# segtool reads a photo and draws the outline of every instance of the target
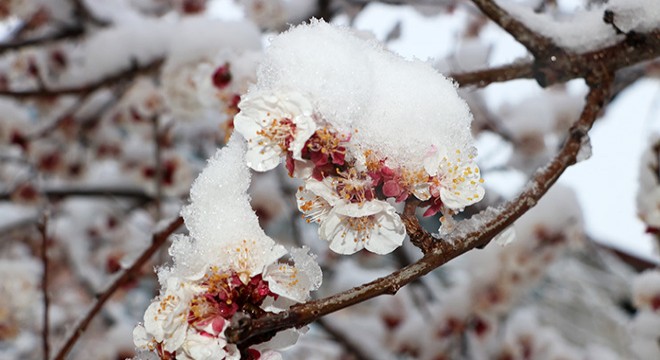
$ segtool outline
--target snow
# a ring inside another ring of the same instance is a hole
[[[292,29],[273,40],[259,69],[257,86],[250,91],[265,90],[294,89],[310,98],[321,117],[338,130],[354,132],[352,139],[365,149],[375,150],[396,164],[420,163],[431,147],[466,150],[471,146],[470,124],[472,117],[466,104],[457,94],[455,84],[433,70],[429,64],[416,60],[408,61],[386,50],[372,38],[345,28],[333,27],[321,21],[312,22]]]
[[[614,13],[614,23],[618,28],[624,32],[636,31],[639,32],[645,32],[657,29],[660,24],[660,2],[656,0],[638,0],[634,1],[626,0],[610,0],[606,7]]]
[[[531,7],[510,2],[500,2],[500,5],[506,10],[532,30],[551,38],[557,45],[576,52],[584,52],[616,43],[621,37],[617,35],[615,29],[603,21],[603,15],[604,9],[598,7],[593,10],[579,10],[569,19],[558,20],[545,13],[535,13]]]
[[[258,219],[251,207],[247,192],[251,176],[244,159],[245,148],[243,139],[235,134],[226,146],[218,151],[209,161],[206,167],[195,181],[190,192],[191,203],[181,211],[190,234],[190,238],[182,236],[177,238],[170,249],[170,254],[175,260],[176,269],[182,271],[187,275],[203,270],[205,265],[221,263],[219,260],[224,258],[221,247],[244,239],[259,240],[268,238],[259,226]]]

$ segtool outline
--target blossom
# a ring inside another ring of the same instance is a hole
[[[207,334],[189,330],[181,349],[177,354],[177,359],[190,360],[203,360],[226,359],[239,359],[240,355],[238,351],[233,351],[232,357],[224,348],[227,344],[225,339],[221,337],[215,337]]]
[[[405,228],[399,216],[392,205],[384,201],[375,199],[374,190],[371,185],[371,180],[362,176],[354,170],[342,177],[329,177],[320,182],[309,178],[304,187],[300,188],[297,195],[298,207],[310,221],[319,223],[319,236],[330,243],[331,250],[341,254],[351,254],[365,248],[369,251],[379,254],[387,254],[402,244],[405,234]]]
[[[428,174],[433,177],[430,189],[431,196],[435,199],[439,198],[446,207],[452,210],[458,211],[462,211],[464,207],[475,203],[479,201],[483,198],[485,191],[481,185],[483,181],[480,177],[480,172],[478,167],[473,160],[474,154],[469,154],[466,160],[460,150],[456,150],[454,155],[450,155],[443,149],[433,148],[424,160],[424,167]]]
[[[187,283],[175,277],[170,277],[167,282],[166,289],[164,293],[159,297],[157,301],[152,302],[145,312],[144,319],[144,325],[137,328],[134,332],[135,343],[139,348],[153,350],[157,346],[153,343],[162,344],[162,350],[169,352],[175,352],[184,342],[188,328],[187,318],[189,310],[188,305],[194,294],[194,288]]]
[[[272,169],[278,165],[282,156],[290,152],[293,159],[302,161],[302,151],[307,141],[314,133],[317,126],[313,117],[313,106],[302,94],[291,91],[280,91],[276,92],[252,92],[245,96],[239,105],[241,110],[234,119],[234,128],[248,140],[246,159],[248,166],[257,171],[266,171]]]
[[[406,233],[401,219],[390,204],[381,200],[373,200],[361,204],[355,203],[343,203],[334,207],[319,227],[319,234],[321,238],[330,241],[330,249],[341,254],[352,254],[364,248],[371,252],[379,254],[386,254],[391,252],[402,244]]]
[[[272,292],[281,296],[299,303],[308,300],[310,290],[320,287],[322,276],[321,270],[314,257],[308,253],[308,248],[292,249],[291,256],[294,264],[282,263],[275,263],[270,265],[264,272],[264,280],[267,281]]]

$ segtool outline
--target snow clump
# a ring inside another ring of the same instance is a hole
[[[235,128],[248,140],[247,165],[258,172],[274,169],[284,158],[290,175],[305,180],[297,195],[298,206],[309,221],[319,223],[319,237],[330,242],[330,248],[337,253],[352,254],[364,248],[377,254],[387,254],[401,245],[406,235],[402,220],[388,200],[401,203],[412,195],[428,208],[425,216],[442,212],[443,232],[451,231],[451,216],[482,199],[484,192],[470,129],[472,118],[467,105],[456,93],[457,85],[434,70],[431,65],[417,60],[409,61],[388,51],[375,40],[345,28],[335,27],[321,21],[315,21],[293,28],[274,39],[265,53],[257,75],[257,82],[241,100],[234,122]]]

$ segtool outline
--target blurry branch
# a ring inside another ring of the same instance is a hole
[[[73,25],[61,29],[38,37],[34,37],[26,39],[13,39],[9,41],[0,43],[0,54],[13,50],[17,50],[22,48],[31,46],[44,45],[61,40],[78,38],[85,33],[84,27],[77,25]]]
[[[349,338],[345,333],[336,329],[327,321],[323,319],[318,319],[316,322],[321,328],[346,350],[346,353],[350,355],[355,360],[370,360],[373,358],[366,354],[362,349],[355,345],[356,339]]]
[[[64,95],[85,95],[104,87],[112,86],[141,75],[147,75],[155,72],[160,69],[163,63],[163,59],[158,59],[148,64],[144,65],[134,64],[132,67],[85,85],[49,89],[43,88],[32,90],[19,91],[5,90],[0,90],[0,96],[12,97],[19,99],[39,97],[52,97]]]
[[[332,4],[332,0],[317,0],[317,9],[314,15],[314,17],[319,19],[323,19],[327,22],[331,21],[334,14],[333,15]]]
[[[83,22],[87,22],[99,26],[107,26],[111,24],[109,22],[96,16],[88,7],[84,0],[72,0],[73,5],[74,9],[75,15],[83,21]]]
[[[155,115],[152,119],[152,133],[154,144],[154,158],[155,166],[154,164],[155,172],[154,180],[155,190],[155,217],[157,223],[161,218],[161,202],[163,195],[163,178],[162,155],[162,151],[161,140],[162,136],[159,129],[159,117]]]
[[[389,275],[332,296],[293,306],[289,310],[255,319],[247,317],[239,324],[233,325],[225,331],[229,342],[245,345],[251,343],[252,339],[264,336],[273,335],[278,331],[288,328],[304,326],[328,314],[384,294],[394,294],[402,287],[472,249],[485,246],[499,233],[532,208],[570,165],[574,164],[582,142],[609,97],[611,84],[611,73],[601,72],[588,76],[590,89],[585,106],[580,117],[569,131],[569,135],[558,153],[546,166],[539,169],[523,191],[514,199],[494,210],[490,209],[472,219],[459,223],[458,228],[444,240],[436,242],[432,235],[425,231],[416,229],[410,236],[413,243],[433,243],[432,248],[418,261]]]
[[[68,337],[64,344],[58,352],[54,359],[59,360],[64,360],[67,355],[95,316],[99,312],[103,306],[118,289],[137,275],[140,269],[167,240],[184,222],[182,217],[178,217],[171,222],[167,227],[160,231],[153,234],[151,245],[146,249],[142,253],[133,263],[132,265],[123,271],[103,293],[98,296],[96,302],[74,329]]]
[[[98,187],[91,187],[87,188],[72,188],[46,189],[40,192],[40,195],[47,197],[49,199],[54,200],[67,197],[72,197],[76,196],[81,197],[122,197],[133,198],[148,201],[154,200],[154,197],[141,189],[135,188]],[[12,193],[0,193],[0,201],[10,201]]]
[[[47,233],[48,219],[48,214],[44,213],[41,220],[37,225],[38,230],[41,236],[41,257],[43,269],[41,286],[42,288],[43,304],[44,308],[43,319],[42,340],[43,356],[44,359],[49,359],[50,354],[49,339],[49,329],[50,325],[49,320],[49,313],[48,274],[49,261],[48,260],[48,237]]]
[[[660,263],[631,254],[627,252],[589,238],[590,243],[614,255],[619,259],[634,269],[635,271],[640,272],[660,267]]]
[[[552,40],[531,30],[523,23],[512,16],[498,5],[492,0],[471,0],[483,13],[511,35],[519,42],[531,53],[536,57],[543,57],[550,54],[557,55],[564,51],[556,46]]]

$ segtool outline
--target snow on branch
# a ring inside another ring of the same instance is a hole
[[[514,199],[495,209],[490,208],[468,220],[460,223],[455,231],[443,241],[436,241],[430,234],[420,231],[410,234],[421,238],[415,241],[429,241],[434,244],[432,250],[418,261],[395,272],[390,275],[326,298],[316,300],[295,306],[285,312],[267,315],[257,319],[248,318],[241,324],[232,326],[226,330],[227,340],[238,344],[249,343],[252,339],[289,328],[304,326],[323,316],[383,294],[395,294],[400,288],[470,250],[484,246],[532,207],[548,190],[565,170],[575,162],[583,140],[609,97],[611,81],[610,74],[600,72],[598,82],[593,83],[587,98],[587,102],[580,117],[572,127],[568,138],[556,156],[544,167],[537,172],[524,191]]]

